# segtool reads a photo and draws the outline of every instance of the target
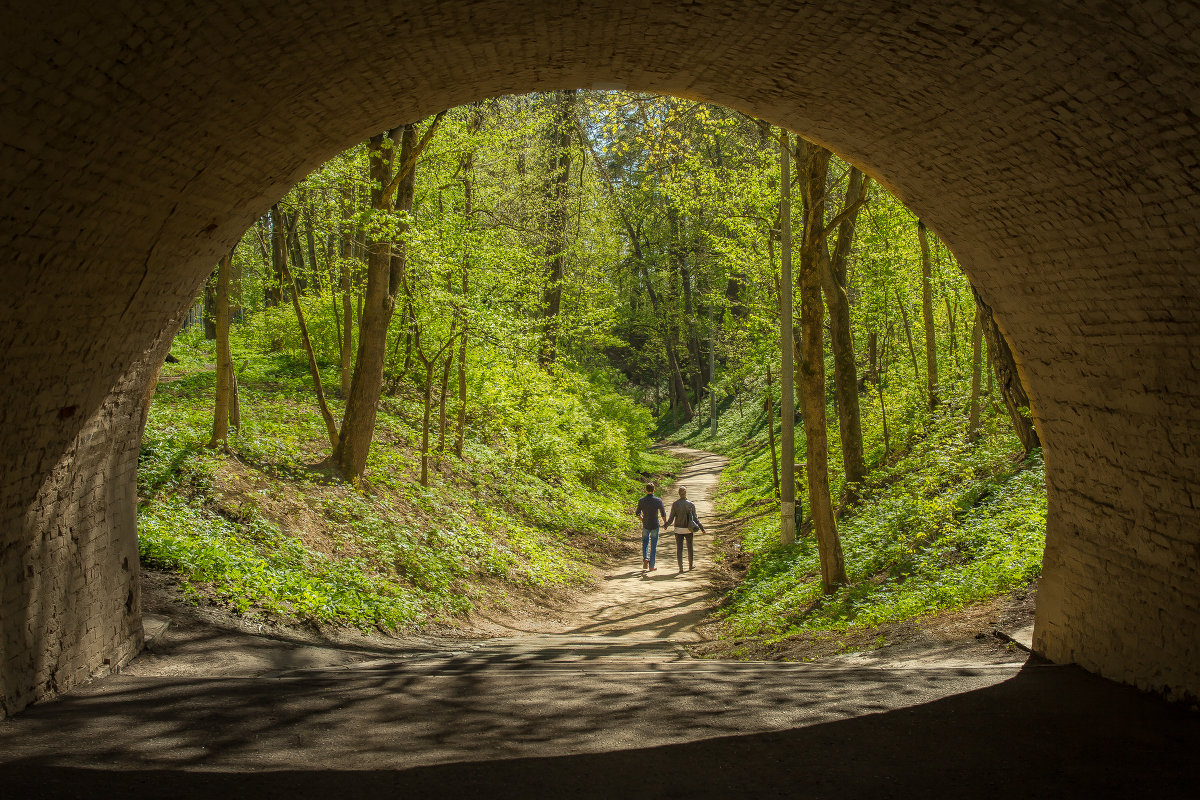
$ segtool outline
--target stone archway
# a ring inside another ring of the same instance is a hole
[[[880,3],[875,0],[702,0],[685,4],[608,0],[417,3],[223,2],[166,10],[101,0],[69,9],[6,3],[0,21],[21,43],[1,54],[0,240],[8,257],[0,273],[2,493],[0,497],[0,714],[122,663],[140,648],[134,474],[148,386],[183,312],[217,257],[277,196],[323,159],[377,129],[484,96],[561,87],[627,87],[711,100],[781,123],[836,150],[897,192],[953,247],[1011,340],[1032,395],[1046,451],[1050,520],[1035,645],[1046,654],[1140,686],[1200,694],[1200,384],[1199,225],[1196,212],[1200,8],[1186,4],[1152,11],[1099,1]]]

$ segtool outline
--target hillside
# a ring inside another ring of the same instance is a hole
[[[822,594],[819,558],[806,509],[796,544],[782,548],[765,412],[753,402],[727,402],[720,407],[717,438],[712,437],[706,416],[676,430],[659,431],[671,440],[727,454],[731,460],[722,480],[717,509],[730,520],[718,547],[723,568],[718,582],[724,593],[706,634],[713,640],[702,652],[727,657],[813,659],[841,652],[901,644],[917,638],[931,645],[1001,628],[1012,630],[1031,624],[1045,536],[1046,505],[1044,467],[1039,449],[1025,457],[1002,408],[988,405],[980,438],[968,442],[961,412],[963,397],[951,395],[945,407],[933,416],[921,408],[919,398],[893,397],[889,448],[885,453],[878,404],[864,403],[864,438],[873,444],[867,456],[871,466],[856,505],[840,507],[838,525],[850,583],[830,595]],[[798,470],[798,497],[806,504],[802,470]],[[834,437],[831,464],[840,458]],[[797,458],[803,460],[802,436]]]
[[[511,365],[473,369],[472,435],[465,438],[463,458],[441,449],[428,488],[418,484],[421,398],[400,394],[384,397],[366,483],[358,487],[328,478],[319,464],[328,449],[303,362],[284,354],[259,354],[250,347],[238,350],[242,424],[228,454],[202,447],[212,423],[212,347],[194,326],[179,337],[172,352],[179,361],[165,365],[150,411],[139,468],[139,539],[144,565],[179,573],[184,594],[195,602],[217,604],[244,615],[283,622],[325,622],[391,631],[459,624],[474,607],[503,607],[510,595],[579,587],[591,580],[591,567],[621,549],[617,534],[630,528],[629,507],[643,477],[672,470],[675,459],[648,451],[648,417],[597,377],[562,370],[557,377]]]

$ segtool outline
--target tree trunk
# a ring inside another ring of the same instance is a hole
[[[879,378],[878,335],[877,331],[873,329],[868,333],[868,371],[864,381],[867,383],[876,383]]]
[[[230,359],[228,366],[230,393],[229,418],[229,426],[240,433],[241,422],[240,409],[240,392],[232,359]]]
[[[692,277],[690,267],[681,266],[681,280],[683,287],[685,302],[684,318],[686,322],[688,346],[688,350],[692,367],[691,372],[694,403],[699,406],[702,398],[704,382],[701,349],[695,318],[695,309],[693,304],[692,287]],[[686,261],[682,261],[682,265],[686,265]]]
[[[794,427],[795,423],[793,362],[794,356],[792,250],[791,216],[791,179],[790,175],[791,153],[788,133],[781,129],[780,134],[780,279],[781,361],[781,480],[780,489],[781,511],[781,542],[785,547],[794,543],[796,534],[796,515]]]
[[[691,420],[695,414],[687,396],[686,385],[683,379],[676,352],[676,342],[673,329],[670,310],[662,306],[660,299],[651,282],[648,272],[644,274],[644,284],[651,301],[652,308],[654,315],[664,321],[666,352],[670,374],[670,380],[674,394],[673,411],[677,407],[682,407],[684,422]]]
[[[766,373],[766,402],[765,400],[769,444],[771,455],[774,493],[776,497],[780,497],[780,479],[779,458],[777,453],[774,426],[774,414],[772,390],[772,375],[769,366]]]
[[[747,282],[747,275],[742,272],[736,272],[728,278],[724,294],[731,316],[740,321],[744,321],[749,313],[749,309],[746,303],[742,298],[742,293]]]
[[[341,307],[342,311],[340,345],[340,391],[343,399],[349,397],[353,371],[353,341],[354,319],[352,295],[353,234],[347,230],[343,235],[341,245],[340,276]]]
[[[675,389],[675,383],[673,379],[668,382],[668,395],[672,419],[672,427],[677,430],[680,426],[679,413],[679,404],[677,398],[677,393]]]
[[[817,256],[823,263],[823,288],[829,308],[831,348],[834,356],[835,378],[835,393],[842,447],[846,500],[850,504],[857,501],[857,487],[864,480],[866,471],[863,450],[854,344],[851,331],[850,306],[847,291],[847,266],[854,239],[856,217],[865,200],[870,180],[852,166],[837,235],[837,239],[832,256],[828,255],[826,233],[822,231],[812,237]]]
[[[987,376],[987,383],[983,396],[991,402],[994,386],[993,387],[995,370],[990,368],[986,370]],[[987,344],[986,336],[985,335],[984,347],[987,352],[985,354],[985,362],[990,364],[992,362],[991,349]]]
[[[320,413],[326,427],[332,449],[338,446],[339,439],[336,423],[326,401],[319,369],[302,308],[299,289],[296,284],[294,275],[285,263],[284,268],[290,280],[292,290],[290,294],[300,330],[303,344],[306,354]]]
[[[364,472],[375,425],[378,401],[381,395],[386,353],[387,334],[399,283],[391,281],[394,269],[391,240],[374,240],[369,243],[366,287],[362,300],[362,311],[355,367],[347,400],[339,439],[332,458],[344,478],[353,481],[361,478]],[[392,183],[397,148],[383,146],[385,135],[379,134],[370,139],[370,163],[372,175],[371,201],[373,209],[411,211],[414,195],[414,168],[401,178],[394,204],[384,189]],[[415,157],[416,139],[415,126],[410,124],[389,132],[388,138],[394,142],[397,132],[401,134],[399,161],[402,166]]]
[[[569,181],[571,166],[571,134],[575,127],[575,106],[577,89],[554,92],[554,105],[549,140],[552,168],[546,188],[546,198],[549,206],[547,220],[547,252],[549,267],[543,301],[544,335],[539,360],[544,367],[552,365],[556,358],[560,325],[561,300],[566,261],[569,190]]]
[[[212,435],[207,445],[210,449],[220,447],[228,453],[228,430],[233,393],[232,378],[233,371],[229,338],[230,320],[230,278],[232,255],[231,250],[221,260],[218,266],[214,300],[214,337],[216,341],[216,396],[214,406],[214,423]]]
[[[1040,440],[1034,424],[1029,400],[1022,383],[1011,350],[996,323],[990,306],[984,303],[977,290],[973,289],[983,328],[983,335],[986,340],[997,383],[1017,435],[1026,454],[1040,446]]]
[[[458,398],[457,426],[455,444],[455,455],[461,459],[463,454],[467,413],[467,390],[466,375],[467,339],[470,328],[468,317],[464,315],[462,331],[460,336],[457,366]],[[473,226],[474,151],[469,148],[463,156],[462,167],[464,194],[464,208],[465,230],[470,232]],[[470,261],[469,252],[464,255],[461,277],[461,289],[462,303],[466,306],[469,294]],[[476,102],[473,106],[469,130],[473,135],[482,128],[483,122],[482,104]]]
[[[959,364],[957,354],[957,340],[956,317],[955,307],[957,303],[952,307],[949,293],[944,293],[943,297],[948,319],[949,339],[949,348],[955,376],[959,375]]]
[[[306,269],[305,255],[301,242],[298,228],[301,215],[299,209],[292,214],[289,220],[289,236],[288,240],[290,252],[288,266],[291,275],[288,281],[294,292],[305,294],[309,293],[309,283],[308,278],[312,271],[312,264]]]
[[[916,355],[912,332],[905,304],[899,292],[898,288],[893,287],[901,315],[911,359],[915,378],[919,378],[920,372]]]
[[[710,337],[709,358],[709,400],[710,422],[710,437],[716,438],[718,425],[715,402],[715,392],[713,388],[715,384],[715,349],[718,333],[714,323],[714,311],[711,302],[708,309]]]
[[[932,270],[927,230],[922,220],[918,220],[918,231],[922,260],[922,306],[924,326],[927,379],[927,389],[929,401],[929,407],[931,411],[937,407],[939,400],[938,372],[936,342],[933,308],[932,283]]]
[[[425,377],[423,395],[424,406],[422,432],[420,486],[428,487],[429,444],[432,398],[432,387],[435,359],[422,359],[425,370]]]
[[[973,442],[978,439],[980,432],[980,398],[982,362],[982,348],[983,328],[980,311],[977,309],[972,330],[972,372],[971,391],[969,405],[968,441]]]
[[[884,358],[888,344],[887,338],[885,340],[880,360],[881,361],[880,372],[877,376],[876,384],[879,400],[882,425],[882,430],[884,441],[884,462],[886,463],[890,455],[890,438],[886,407],[885,395],[883,385],[886,374],[887,367]]]
[[[457,363],[458,395],[459,400],[455,446],[454,450],[457,457],[462,458],[463,454],[465,435],[467,399],[466,382],[466,338],[467,332],[464,324],[464,330],[460,339],[459,352]]]
[[[457,317],[452,319],[448,337],[436,351],[428,356],[418,343],[414,348],[415,356],[424,368],[423,398],[424,402],[422,441],[421,453],[422,457],[420,482],[423,487],[428,485],[430,447],[430,435],[433,399],[433,384],[435,369],[445,354],[447,359],[443,372],[441,387],[442,392],[441,401],[440,419],[443,447],[445,428],[445,402],[452,349],[456,337]]]
[[[203,297],[203,322],[205,339],[211,341],[216,339],[217,333],[216,313],[217,277],[220,267],[218,267],[206,282]]]
[[[235,245],[232,252],[230,271],[230,320],[231,324],[245,323],[243,287],[242,282],[243,274],[243,268],[237,256],[237,246]]]
[[[407,375],[411,370],[413,362],[414,345],[419,347],[420,341],[420,332],[415,315],[415,311],[410,303],[406,303],[405,308],[403,325],[405,330],[404,341],[404,356],[401,369],[401,374]]]
[[[438,449],[439,457],[445,450],[447,427],[447,398],[449,387],[449,379],[454,357],[453,348],[450,348],[445,356],[440,385],[439,408],[439,440]]]
[[[242,268],[236,257],[236,244],[229,254],[230,262],[230,289],[229,296],[230,310],[229,314],[230,324],[244,322],[244,316],[242,306]],[[240,394],[234,366],[231,355],[228,361],[228,368],[230,391],[229,418],[229,427],[240,433],[241,424],[240,405]]]
[[[676,340],[674,328],[671,321],[671,316],[669,311],[665,322],[667,353],[677,404],[681,410],[684,422],[690,421],[695,414],[692,404],[689,398],[686,384],[684,380],[676,349]]]
[[[265,289],[264,304],[267,308],[279,305],[282,300],[284,282],[283,265],[286,260],[286,224],[282,218],[278,202],[270,208],[270,242],[271,272]],[[273,341],[272,348],[277,350],[277,346]],[[280,341],[278,347],[283,346]]]
[[[321,286],[321,282],[320,277],[322,274],[318,267],[315,239],[310,206],[306,205],[304,209],[304,231],[306,240],[309,270],[315,282],[317,291],[320,292]]]
[[[672,238],[671,253],[676,264],[684,298],[684,321],[689,362],[693,403],[700,405],[703,382],[700,346],[695,324],[691,269],[688,262],[686,250],[682,241],[677,211],[672,207],[668,212],[670,217]]]
[[[847,581],[842,553],[829,487],[826,418],[823,329],[824,317],[820,250],[824,248],[823,239],[826,186],[830,151],[799,140],[799,150],[803,154],[804,172],[805,227],[800,260],[801,339],[800,383],[806,439],[809,500],[821,563],[823,591],[830,594]]]

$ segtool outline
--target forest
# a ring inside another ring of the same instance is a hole
[[[795,637],[844,632],[928,615],[1028,589],[1040,575],[1046,504],[1040,446],[1014,361],[1003,334],[942,240],[878,182],[824,148],[733,110],[683,99],[637,93],[567,90],[483,100],[382,132],[330,159],[279,200],[216,265],[162,369],[146,427],[139,468],[139,540],[144,564],[176,575],[184,597],[250,615],[399,631],[458,624],[476,608],[504,609],[512,598],[587,586],[594,568],[631,552],[632,510],[645,480],[669,483],[680,462],[655,442],[675,442],[730,456],[716,503],[722,517],[717,550],[724,578],[708,631],[736,652],[760,653]]]

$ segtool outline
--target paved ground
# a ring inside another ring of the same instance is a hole
[[[639,561],[613,571],[595,595],[512,636],[423,647],[413,642],[317,646],[224,633],[182,636],[135,663],[130,670],[0,723],[0,794],[5,798],[200,797],[630,797],[1185,797],[1200,795],[1200,714],[1065,666],[917,661],[898,667],[696,661],[683,651],[705,602],[703,573],[675,574],[672,540],[656,574],[642,575]],[[720,463],[705,460],[683,479],[694,497]]]

